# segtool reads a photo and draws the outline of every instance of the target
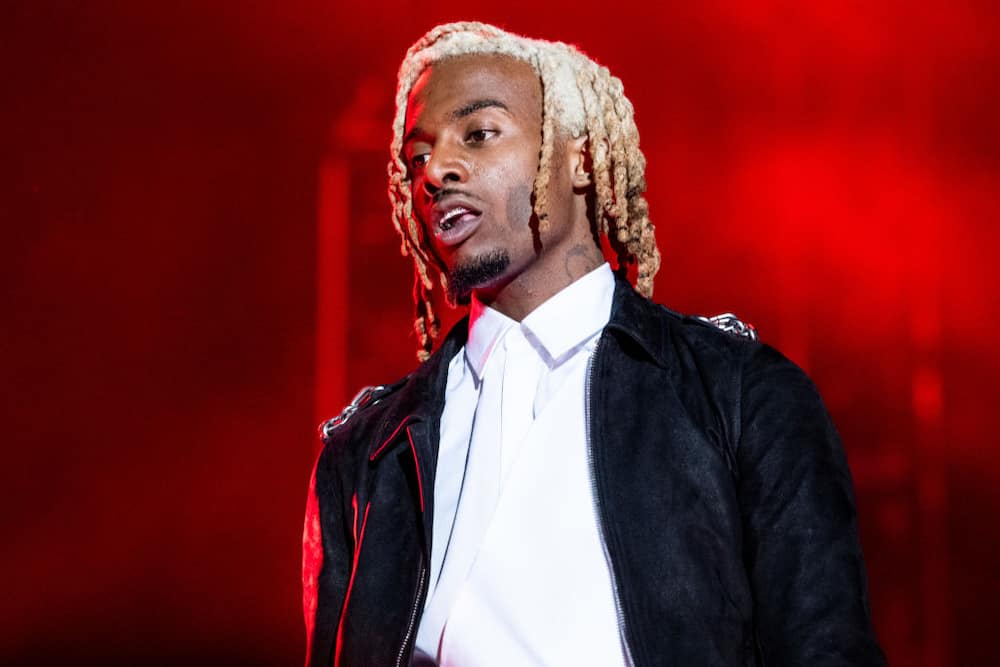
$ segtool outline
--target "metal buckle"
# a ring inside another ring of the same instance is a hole
[[[696,316],[697,319],[713,326],[725,332],[754,341],[759,341],[757,330],[752,324],[743,321],[731,312],[728,312],[710,317]]]
[[[333,430],[348,422],[350,418],[363,408],[377,403],[380,398],[375,395],[387,388],[383,385],[367,386],[360,390],[340,414],[324,422],[320,426],[320,432],[323,437],[329,437]]]

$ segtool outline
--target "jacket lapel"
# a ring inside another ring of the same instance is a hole
[[[452,328],[437,351],[411,374],[403,387],[388,400],[387,412],[369,445],[369,463],[374,466],[390,452],[407,450],[413,461],[418,495],[418,507],[421,511],[425,543],[429,553],[432,528],[435,477],[440,439],[440,421],[444,405],[449,363],[466,342],[468,330],[468,318],[464,317]]]

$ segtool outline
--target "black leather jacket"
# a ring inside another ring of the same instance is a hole
[[[871,626],[864,567],[858,539],[852,483],[839,439],[814,387],[802,371],[769,346],[726,334],[696,319],[678,315],[637,295],[627,283],[618,282],[610,321],[594,353],[588,382],[589,444],[602,533],[610,556],[622,631],[636,666],[673,665],[885,665]],[[311,487],[305,534],[304,583],[309,646],[308,665],[409,665],[427,587],[438,438],[449,361],[465,342],[465,321],[450,332],[439,351],[407,378],[376,393],[342,424],[327,429]]]

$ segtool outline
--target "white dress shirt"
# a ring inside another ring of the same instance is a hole
[[[598,338],[609,320],[615,279],[605,263],[547,300],[519,323],[473,299],[468,343],[449,363],[436,476],[429,587],[416,642],[417,649],[436,659],[442,667],[485,667],[493,665],[624,665],[626,660],[618,624],[612,579],[598,524],[589,461],[585,404],[585,374]]]

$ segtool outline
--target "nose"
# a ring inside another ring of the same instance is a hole
[[[432,196],[447,185],[463,183],[468,179],[468,166],[459,151],[451,149],[446,146],[439,146],[432,151],[425,166],[425,177],[423,186],[428,195]]]

